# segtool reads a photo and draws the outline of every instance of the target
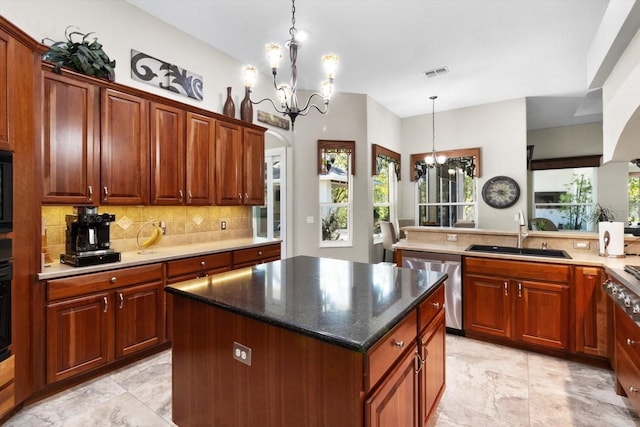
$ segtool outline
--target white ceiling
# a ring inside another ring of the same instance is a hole
[[[599,91],[587,96],[587,54],[609,0],[297,0],[296,5],[296,29],[309,35],[298,55],[298,88],[316,90],[323,79],[320,61],[322,54],[335,53],[341,56],[335,83],[336,92],[367,93],[401,118],[432,112],[430,95],[437,95],[436,112],[528,96],[528,128],[533,129],[602,120]],[[270,72],[263,46],[269,42],[285,43],[291,23],[291,2],[287,0],[126,0],[136,6],[245,63],[255,65],[266,76]],[[449,67],[449,73],[435,78],[425,77],[425,71],[444,66]],[[282,62],[282,75],[288,80],[287,58]]]

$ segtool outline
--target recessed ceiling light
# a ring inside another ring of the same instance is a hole
[[[449,70],[447,66],[443,66],[445,67],[440,67],[430,70],[424,72],[425,75],[430,78],[436,77],[445,74],[449,72]]]

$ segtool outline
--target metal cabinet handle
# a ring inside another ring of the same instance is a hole
[[[104,197],[104,201],[107,201],[109,196],[109,191],[107,186],[105,186],[103,187]]]
[[[422,370],[424,364],[424,360],[420,355],[418,351],[416,351],[415,354],[415,359],[413,360],[416,360],[417,366],[414,370],[416,375],[417,374],[421,372],[420,371]]]
[[[122,292],[119,292],[119,297],[120,301],[119,308],[120,310],[121,308],[122,310],[124,301],[123,294]]]
[[[264,253],[262,251],[258,251],[258,255],[260,256]]]
[[[242,201],[242,194],[240,193],[238,193],[239,200]]]
[[[249,194],[245,192],[245,200],[248,200],[249,196],[247,195]]]
[[[507,296],[508,296],[508,283],[506,280],[504,283],[504,295]]]
[[[522,284],[520,281],[518,284],[518,297],[521,298],[522,296]]]
[[[404,342],[401,340],[393,340],[392,346],[399,348],[403,348],[404,346]]]
[[[103,298],[103,302],[104,306],[103,311],[105,313],[107,313],[108,307],[108,299],[105,295]]]
[[[114,283],[117,281],[117,277],[116,276],[112,276],[114,277],[111,277],[110,282],[111,283],[113,284]]]
[[[634,346],[638,344],[638,342],[629,338],[627,340],[627,345],[632,346]]]
[[[436,309],[439,309],[440,307],[440,303],[438,302],[435,302],[431,303],[432,307]]]
[[[179,190],[179,201],[182,202],[184,198],[184,194],[182,190]]]
[[[200,266],[204,267],[206,264],[206,262],[205,261],[201,261],[200,264]]]
[[[187,193],[188,201],[190,202],[192,200],[193,196],[192,197],[192,192],[189,190]]]
[[[92,202],[93,191],[92,186],[88,186],[88,201]]]
[[[630,386],[629,388],[629,392],[633,393],[637,393],[638,392],[638,388],[634,387],[635,386]]]

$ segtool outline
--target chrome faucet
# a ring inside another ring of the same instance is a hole
[[[522,209],[518,210],[518,238],[517,247],[522,249],[524,240],[528,237],[529,233],[528,232],[528,227],[526,217]]]

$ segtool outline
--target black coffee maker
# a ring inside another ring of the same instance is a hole
[[[66,252],[60,255],[61,263],[77,266],[93,265],[121,261],[120,253],[110,248],[110,223],[115,220],[115,216],[107,213],[98,214],[96,206],[75,206],[73,215],[66,215]]]

